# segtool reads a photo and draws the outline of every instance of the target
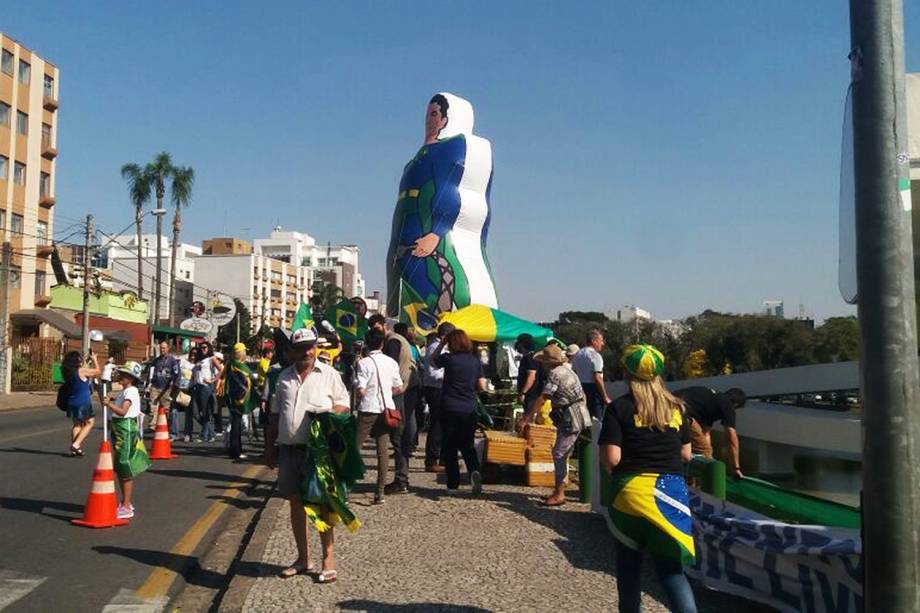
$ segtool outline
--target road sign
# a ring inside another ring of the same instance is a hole
[[[179,324],[180,329],[199,333],[206,336],[213,328],[213,323],[206,319],[199,317],[192,317],[187,319],[186,319]]]
[[[233,298],[225,294],[219,293],[215,293],[210,299],[209,309],[211,314],[210,321],[217,326],[222,326],[231,322],[236,314],[236,307]]]

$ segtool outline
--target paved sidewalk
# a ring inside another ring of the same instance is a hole
[[[4,411],[38,407],[54,407],[57,393],[56,391],[26,392],[13,392],[9,394],[0,394],[0,412]]]
[[[421,472],[421,461],[413,462],[412,494],[388,497],[384,506],[371,506],[371,483],[375,478],[375,466],[367,449],[364,456],[370,468],[365,481],[351,497],[354,510],[365,525],[354,535],[341,528],[336,530],[339,581],[328,585],[316,584],[313,576],[300,576],[285,580],[273,576],[296,559],[296,549],[290,531],[287,505],[275,501],[262,516],[260,530],[272,523],[259,563],[249,574],[258,576],[242,603],[224,602],[222,607],[252,613],[274,611],[354,611],[475,613],[485,611],[616,611],[617,600],[613,540],[600,516],[590,513],[588,505],[570,502],[562,508],[546,509],[536,504],[544,489],[509,485],[487,485],[481,499],[471,498],[468,490],[450,495],[434,475]],[[746,610],[750,612],[766,610],[757,605],[695,586],[700,611]],[[666,611],[665,597],[647,568],[643,611]],[[319,564],[319,539],[311,529],[311,548],[315,563]]]

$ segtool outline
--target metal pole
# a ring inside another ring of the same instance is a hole
[[[914,526],[920,510],[920,420],[917,342],[906,122],[902,0],[850,0],[851,58],[853,65],[853,119],[857,256],[858,309],[861,338],[861,369],[864,431],[862,508],[865,581],[865,610],[877,613],[920,611],[920,533]]]
[[[0,344],[2,348],[0,355],[3,364],[2,373],[2,383],[0,391],[4,393],[10,393],[8,383],[11,379],[11,366],[9,341],[10,285],[10,273],[12,253],[11,242],[5,241],[2,247],[2,259],[0,259]]]
[[[90,287],[89,283],[91,255],[93,228],[94,219],[92,214],[87,215],[84,251],[83,282],[82,323],[82,354],[87,357],[90,349],[89,322],[89,311]]]
[[[154,323],[158,324],[161,317],[160,305],[161,307],[161,296],[162,252],[162,213],[156,215],[156,229],[157,233],[156,242],[156,266],[155,281],[156,285],[155,296],[155,316]]]

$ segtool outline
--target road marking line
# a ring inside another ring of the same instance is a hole
[[[73,426],[62,427],[54,428],[17,436],[0,439],[0,444],[5,444],[10,442],[47,434],[58,432],[63,432],[71,429]]]
[[[0,569],[0,611],[27,595],[45,581],[48,577],[41,577],[33,576],[9,570]]]
[[[139,599],[130,589],[121,589],[111,601],[103,607],[102,613],[160,613],[165,610],[169,600],[165,597],[147,601]]]
[[[178,541],[169,553],[176,560],[180,560],[179,556],[189,556],[195,549],[215,522],[230,505],[227,500],[218,500],[200,517]],[[144,600],[149,600],[166,597],[173,582],[179,573],[180,569],[162,566],[153,570],[144,583],[135,591],[135,596]],[[233,483],[222,492],[222,496],[235,499],[240,495],[242,488],[250,484],[243,480],[250,480],[266,468],[260,465],[253,465],[240,476],[240,481]],[[179,566],[178,562],[173,566]]]

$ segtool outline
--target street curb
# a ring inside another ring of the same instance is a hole
[[[285,500],[276,496],[273,491],[256,519],[257,524],[243,554],[233,565],[238,568],[241,564],[256,568],[260,567],[263,553],[273,530],[278,513]],[[221,599],[217,611],[231,613],[242,613],[248,593],[261,575],[261,571],[258,576],[235,574]]]

